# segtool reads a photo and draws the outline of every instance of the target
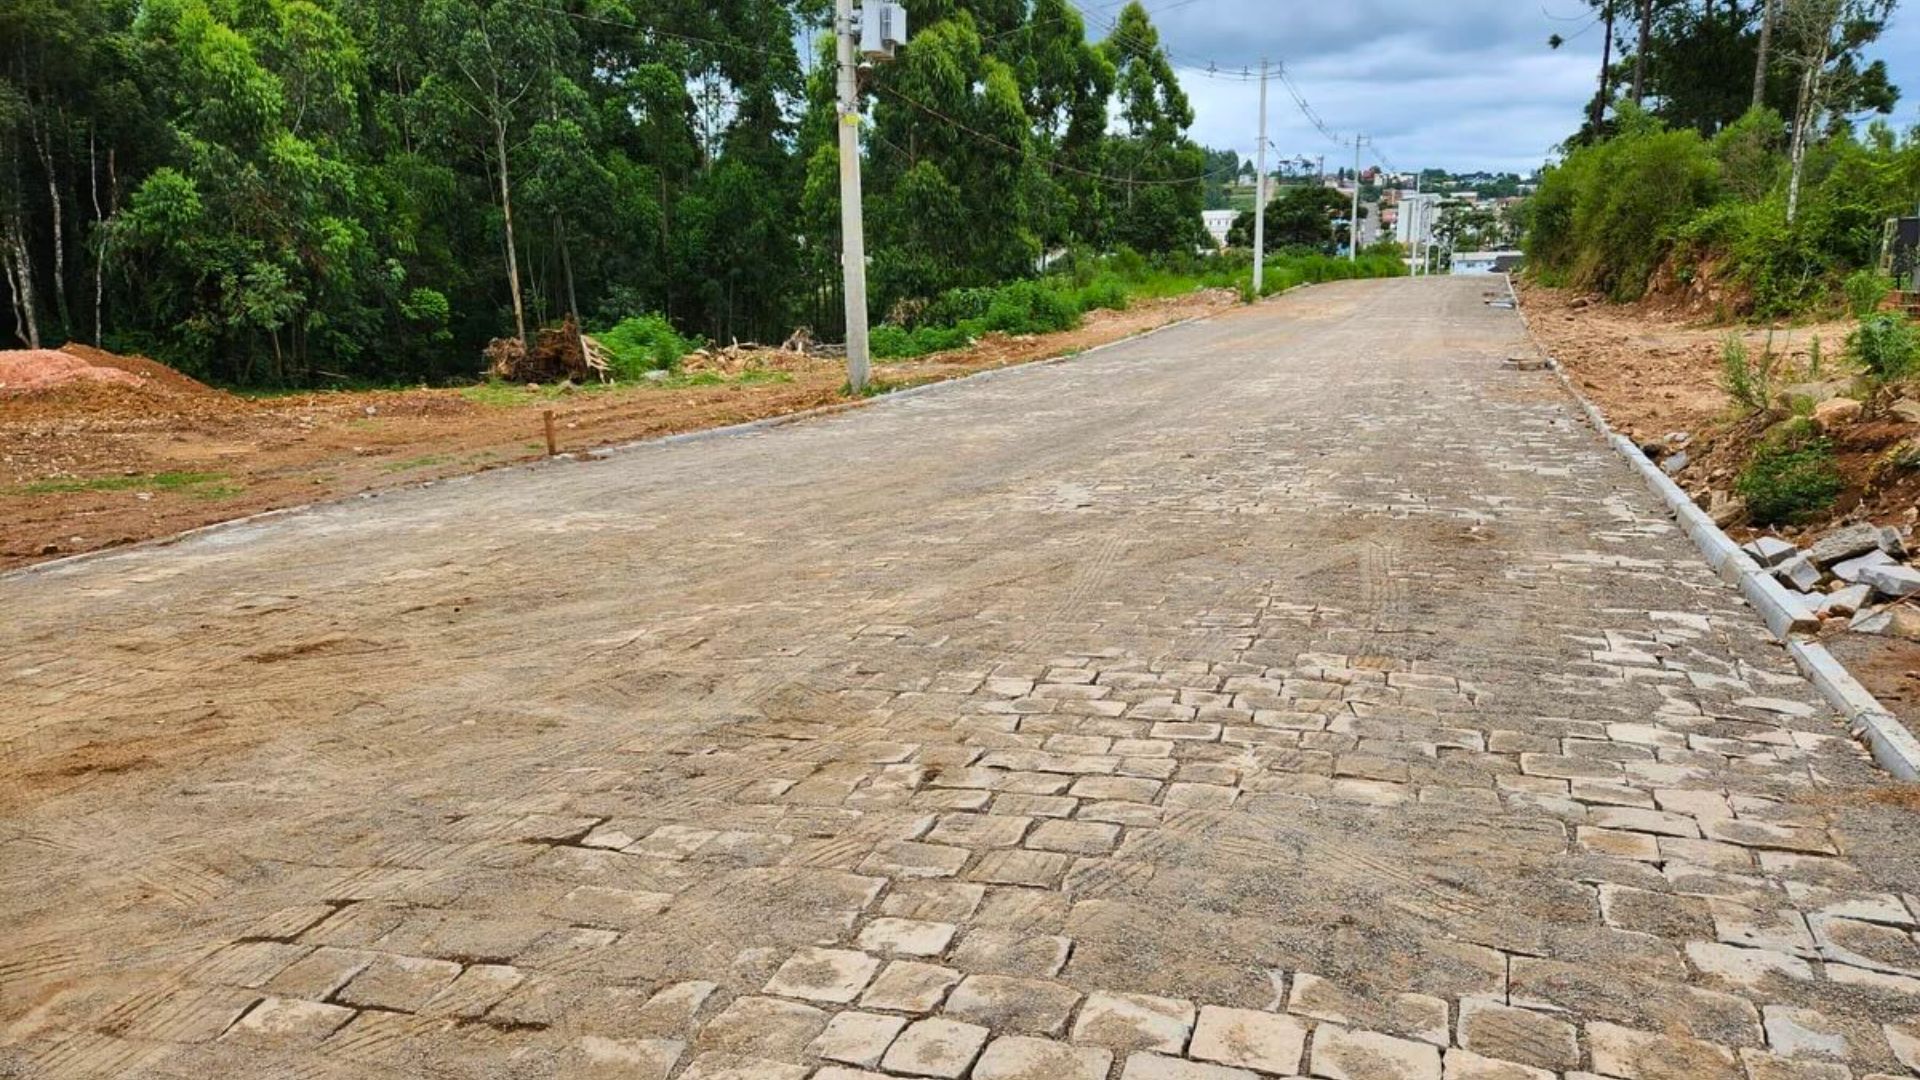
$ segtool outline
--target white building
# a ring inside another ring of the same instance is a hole
[[[1451,273],[1456,276],[1469,275],[1489,275],[1508,272],[1522,262],[1523,252],[1508,250],[1504,251],[1457,252],[1452,256]]]
[[[1206,210],[1202,212],[1203,222],[1208,232],[1213,238],[1217,247],[1223,248],[1227,246],[1229,233],[1240,212],[1230,209],[1223,210]]]

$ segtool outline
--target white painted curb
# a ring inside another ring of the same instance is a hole
[[[1852,735],[1869,746],[1876,760],[1894,776],[1905,781],[1920,781],[1920,741],[1821,645],[1794,636],[1817,631],[1820,622],[1803,601],[1750,558],[1665,472],[1649,460],[1632,440],[1612,431],[1602,411],[1584,396],[1556,361],[1550,369],[1595,429],[1629,463],[1673,514],[1710,566],[1762,615],[1771,633],[1786,645],[1797,666],[1822,695],[1848,718]],[[1509,274],[1506,279],[1514,307],[1531,339],[1532,331]]]

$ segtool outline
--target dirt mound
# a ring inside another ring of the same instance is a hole
[[[63,352],[42,349],[38,350],[16,350],[0,352],[0,394],[31,393],[76,383],[116,384],[137,386],[142,384],[141,377],[130,372],[108,367],[99,367],[79,357]]]
[[[113,369],[132,374],[166,389],[184,393],[211,394],[220,392],[177,370],[143,356],[124,356],[78,343],[68,343],[60,351],[79,358],[98,368]]]

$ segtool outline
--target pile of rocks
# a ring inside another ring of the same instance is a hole
[[[1920,640],[1920,609],[1903,602],[1920,594],[1920,571],[1906,564],[1907,549],[1898,529],[1857,523],[1824,536],[1803,550],[1777,537],[1761,537],[1741,549],[1787,587],[1803,595],[1809,607],[1823,619],[1847,618],[1849,630]]]

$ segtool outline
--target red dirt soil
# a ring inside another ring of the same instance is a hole
[[[98,366],[67,352],[40,349],[0,351],[0,394],[12,395],[39,392],[57,387],[82,383],[95,385],[112,384],[139,386],[144,382],[139,376],[117,368]]]
[[[48,355],[87,362],[96,375],[25,393],[0,392],[0,570],[51,558],[157,538],[233,518],[488,469],[544,456],[542,412],[553,410],[560,452],[578,452],[641,439],[783,415],[832,404],[862,404],[844,395],[845,371],[839,359],[766,351],[746,361],[761,381],[507,393],[508,403],[454,389],[306,393],[272,398],[241,397],[208,387],[152,361],[71,346]],[[1184,319],[1230,310],[1237,298],[1216,292],[1137,304],[1126,312],[1092,312],[1081,330],[1036,337],[989,336],[971,348],[874,368],[876,378],[891,388],[943,380],[983,370],[1066,355]],[[687,369],[740,375],[736,358],[692,359]]]

